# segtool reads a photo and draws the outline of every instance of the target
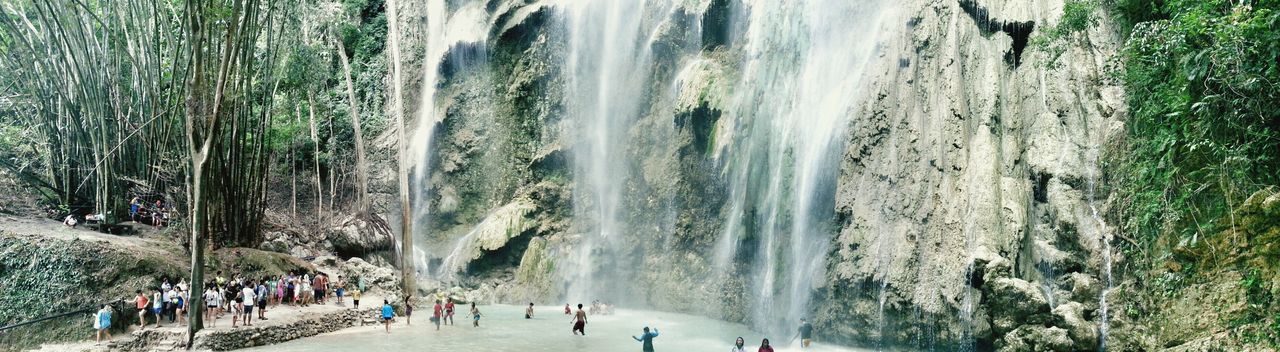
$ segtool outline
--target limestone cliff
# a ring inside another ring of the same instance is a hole
[[[1107,188],[1099,181],[1099,149],[1122,128],[1125,116],[1123,93],[1105,74],[1120,41],[1101,11],[1087,31],[1032,45],[1061,19],[1063,1],[933,0],[843,2],[813,1],[794,6],[766,0],[641,1],[624,11],[635,20],[603,23],[618,34],[593,42],[593,7],[570,2],[512,1],[446,1],[437,14],[415,1],[399,1],[408,65],[406,92],[432,87],[430,99],[407,97],[406,115],[439,122],[418,125],[413,137],[431,141],[425,159],[414,161],[420,270],[426,276],[471,287],[486,300],[559,303],[589,295],[626,304],[692,312],[746,323],[782,334],[801,316],[813,317],[821,338],[846,344],[933,347],[956,345],[1016,349],[1033,345],[1085,350],[1098,348],[1108,264],[1124,260],[1106,249],[1110,230],[1097,214],[1106,211]],[[422,34],[423,19],[476,24],[478,35],[455,35],[435,67],[419,56],[431,36]],[[848,41],[849,47],[830,52],[826,41]],[[812,140],[830,126],[833,142]],[[583,50],[599,43],[609,50]],[[817,5],[834,6],[827,15]]]
[[[854,120],[841,172],[837,201],[840,229],[829,264],[828,287],[819,323],[832,328],[829,335],[855,341],[882,341],[926,347],[934,343],[975,341],[997,347],[1019,345],[1057,327],[1066,328],[1076,349],[1092,349],[1099,339],[1091,327],[1101,325],[1100,292],[1107,285],[1106,260],[1106,241],[1110,230],[1099,216],[1107,196],[1100,179],[1098,154],[1110,137],[1122,135],[1125,105],[1120,88],[1106,76],[1120,40],[1104,20],[1079,36],[1068,37],[1067,51],[1054,62],[1043,47],[1027,47],[1028,36],[1040,36],[1060,20],[1062,1],[909,1],[885,46],[873,94]]]

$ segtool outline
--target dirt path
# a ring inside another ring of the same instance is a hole
[[[0,232],[5,232],[21,235],[31,235],[63,240],[79,240],[97,242],[122,247],[135,253],[144,252],[157,256],[168,257],[183,252],[176,242],[170,239],[167,234],[168,228],[157,228],[149,225],[131,222],[126,222],[121,224],[133,225],[138,234],[122,236],[102,233],[80,226],[72,228],[50,219],[0,215]]]

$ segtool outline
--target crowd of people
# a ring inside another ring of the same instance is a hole
[[[218,320],[230,315],[232,328],[253,325],[255,319],[260,322],[269,319],[266,312],[281,305],[300,307],[331,302],[341,306],[348,292],[346,281],[340,276],[331,281],[327,273],[300,273],[290,272],[284,275],[253,278],[238,274],[226,278],[221,271],[217,271],[214,277],[204,285],[205,289],[199,295],[205,305],[203,320],[205,327],[216,327]],[[162,328],[166,324],[187,325],[186,315],[192,298],[191,286],[183,279],[174,284],[166,276],[153,291],[136,290],[133,298],[127,301],[137,307],[137,326],[141,329],[147,328],[149,320],[154,322],[154,328]],[[109,329],[113,311],[108,304],[93,315],[96,340],[100,342],[104,334],[110,339]],[[352,286],[350,292],[356,309],[361,295],[359,286]]]
[[[354,307],[358,309],[361,292],[358,286],[352,286],[348,292],[346,282],[340,275],[332,282],[326,273],[289,273],[275,277],[265,276],[256,280],[237,274],[227,279],[219,270],[200,296],[206,304],[204,322],[207,327],[215,327],[218,320],[230,315],[232,328],[253,325],[253,320],[265,321],[267,311],[282,305],[300,307],[331,302],[343,306],[346,295],[350,293]],[[161,278],[161,284],[152,292],[136,291],[131,303],[138,308],[138,328],[146,329],[148,318],[153,318],[155,328],[161,328],[164,322],[181,325],[187,324],[185,315],[191,298],[189,286],[184,278],[172,285],[169,278]],[[585,336],[588,316],[613,314],[613,305],[594,300],[589,310],[577,303],[576,310],[567,303],[564,308],[565,315],[571,316],[572,334]],[[453,325],[456,306],[453,299],[438,293],[435,298],[430,321],[438,331],[442,325]],[[112,338],[109,332],[113,314],[112,308],[108,303],[93,315],[95,341]],[[655,352],[654,340],[660,335],[658,329],[645,326],[641,335],[631,337],[641,344],[644,352]],[[792,341],[798,338],[803,349],[811,346],[813,326],[802,318]],[[386,332],[390,333],[391,324],[397,316],[389,300],[384,300],[380,313]],[[405,296],[403,301],[405,323],[409,326],[414,307],[412,296]],[[471,302],[469,312],[473,322],[472,326],[478,328],[482,314],[475,302]],[[744,338],[738,336],[729,352],[746,352]],[[769,339],[763,338],[756,352],[774,352]],[[525,311],[525,319],[533,319],[535,305],[531,302]]]

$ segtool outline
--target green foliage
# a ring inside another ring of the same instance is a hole
[[[1241,280],[1240,285],[1246,293],[1246,307],[1240,314],[1231,316],[1228,325],[1237,330],[1237,335],[1246,343],[1269,343],[1273,346],[1280,342],[1280,335],[1276,334],[1277,329],[1280,325],[1280,321],[1273,320],[1275,314],[1269,314],[1273,296],[1267,290],[1268,283],[1257,268],[1249,270],[1246,276]]]
[[[1125,67],[1122,73],[1127,89],[1132,116],[1118,180],[1124,231],[1151,245],[1193,245],[1246,196],[1267,185],[1277,184],[1280,173],[1280,72],[1276,59],[1280,54],[1280,12],[1268,7],[1230,6],[1224,1],[1171,1],[1166,8],[1177,9],[1169,19],[1138,24],[1123,53]],[[1276,1],[1260,1],[1275,8]]]
[[[1059,59],[1065,52],[1069,45],[1068,41],[1073,38],[1084,33],[1090,28],[1098,24],[1098,19],[1095,15],[1098,5],[1094,0],[1068,0],[1064,3],[1063,14],[1056,25],[1045,27],[1040,34],[1031,39],[1031,46],[1044,50],[1048,58],[1043,62],[1046,67],[1056,67]]]
[[[1159,20],[1168,18],[1168,14],[1164,11],[1166,0],[1109,0],[1106,4],[1113,14],[1118,24],[1123,28],[1131,28],[1138,23]]]
[[[1270,291],[1278,263],[1275,256],[1268,254],[1267,215],[1259,215],[1256,205],[1245,200],[1258,191],[1280,183],[1280,53],[1280,1],[1172,0],[1116,0],[1105,3],[1121,25],[1133,25],[1120,57],[1124,65],[1115,74],[1125,83],[1130,114],[1126,139],[1115,148],[1109,183],[1115,185],[1119,231],[1134,240],[1138,246],[1126,247],[1143,272],[1154,273],[1150,295],[1160,299],[1174,299],[1189,284],[1229,270],[1244,273],[1240,283],[1247,306],[1241,311],[1224,312],[1223,321],[1242,343],[1277,345],[1280,329]]]

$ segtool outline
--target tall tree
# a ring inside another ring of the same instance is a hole
[[[348,99],[350,106],[350,115],[354,136],[356,163],[355,171],[357,179],[357,212],[362,217],[367,216],[369,212],[367,189],[368,181],[367,170],[368,170],[364,147],[358,100],[345,45],[339,36],[334,35],[333,39],[343,68]]]
[[[407,295],[412,294],[415,288],[414,281],[414,264],[412,210],[410,204],[408,178],[407,147],[401,90],[402,86],[397,7],[395,0],[387,0],[386,5],[388,29],[388,39],[392,61],[393,93],[393,113],[395,117],[395,127],[398,139],[398,172],[399,196],[401,211],[401,245],[400,262],[402,278],[402,290]]]

